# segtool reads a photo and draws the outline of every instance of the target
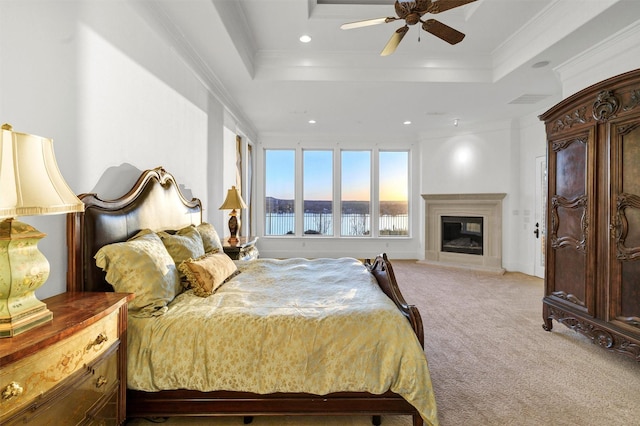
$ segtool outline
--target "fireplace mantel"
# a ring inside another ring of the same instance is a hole
[[[502,201],[505,197],[506,193],[474,193],[470,194],[423,194],[422,196],[425,201],[425,260],[420,262],[425,263],[469,268],[502,274],[506,271],[502,266]],[[476,216],[484,218],[484,246],[483,255],[445,252],[441,251],[441,216]]]

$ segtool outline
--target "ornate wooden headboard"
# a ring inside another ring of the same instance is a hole
[[[173,176],[162,167],[144,171],[131,190],[116,200],[102,200],[95,194],[82,194],[78,197],[86,204],[84,213],[68,213],[67,222],[68,266],[67,277],[67,291],[113,291],[113,287],[105,281],[105,273],[95,265],[94,256],[102,246],[112,243],[125,241],[142,229],[163,230],[176,230],[191,224],[199,225],[202,221],[202,205],[200,200],[195,198],[189,201],[185,198]]]

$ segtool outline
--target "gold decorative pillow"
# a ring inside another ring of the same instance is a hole
[[[214,226],[209,223],[204,222],[199,225],[196,228],[202,237],[205,253],[212,253],[218,251],[223,251],[222,243],[218,234]]]
[[[175,262],[176,268],[184,261],[191,258],[193,259],[201,257],[205,254],[202,237],[193,225],[178,230],[174,235],[163,231],[157,233],[168,252]],[[181,282],[186,277],[179,271]]]
[[[168,303],[172,301],[181,290],[181,286],[177,269],[173,260],[167,251],[159,236],[150,230],[142,230],[126,242],[110,244],[101,248],[95,255],[96,265],[106,271],[106,279],[114,288],[116,292],[134,293],[135,297],[127,306],[132,316],[141,317],[149,317],[161,315],[166,312]]]
[[[179,268],[186,276],[191,288],[193,288],[196,295],[202,297],[206,297],[212,294],[219,287],[238,273],[237,267],[230,257],[223,253],[208,253],[199,259],[189,259],[180,264]]]

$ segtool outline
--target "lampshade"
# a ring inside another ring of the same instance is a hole
[[[240,209],[247,208],[247,206],[243,200],[238,189],[233,185],[232,188],[228,190],[227,196],[224,202],[220,207],[219,210],[231,209],[230,218],[228,223],[230,236],[228,241],[233,242],[238,241],[237,236],[240,230],[241,222],[235,209]]]
[[[5,124],[1,127],[0,152],[0,218],[6,218],[0,222],[0,338],[12,337],[50,321],[53,316],[46,304],[36,298],[35,292],[47,280],[50,270],[49,262],[37,247],[38,242],[46,235],[31,226],[15,219],[15,216],[55,214],[84,211],[84,205],[71,190],[61,175],[54,155],[52,139],[12,131],[11,125]]]
[[[84,210],[84,205],[69,187],[60,172],[54,154],[52,139],[12,131],[11,125],[5,124],[2,127],[2,136],[0,148],[0,218],[30,215],[41,215],[74,212],[80,212]]]
[[[227,196],[223,204],[220,206],[219,210],[230,209],[243,209],[248,207],[243,200],[238,189],[233,185],[232,188],[228,190]]]

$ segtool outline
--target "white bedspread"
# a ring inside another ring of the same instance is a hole
[[[285,260],[263,259],[238,263],[241,273],[224,285],[213,296],[201,298],[188,291],[175,298],[164,316],[151,318],[129,318],[128,339],[128,387],[135,390],[152,391],[175,389],[248,391],[262,394],[278,392],[302,392],[320,395],[340,391],[368,392],[378,394],[390,390],[400,395],[417,408],[428,425],[437,425],[436,406],[425,355],[407,320],[378,286],[375,279],[359,261],[349,258],[336,259],[291,259]]]

